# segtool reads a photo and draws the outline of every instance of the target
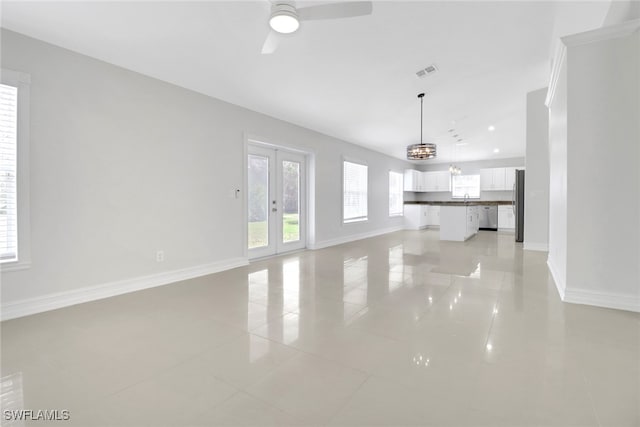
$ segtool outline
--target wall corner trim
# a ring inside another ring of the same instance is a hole
[[[566,284],[563,278],[561,278],[550,257],[547,257],[547,265],[555,284],[559,294],[561,300],[565,302],[565,296]]]
[[[550,108],[554,98],[561,69],[566,57],[566,46],[561,40],[558,44],[552,62],[552,67],[545,104],[549,108]]]
[[[49,294],[2,304],[0,317],[2,321],[26,316],[69,306],[156,287],[211,274],[247,265],[249,261],[245,258],[239,257],[181,269],[100,284],[67,291]]]

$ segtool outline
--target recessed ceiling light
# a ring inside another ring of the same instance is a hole
[[[492,131],[491,132],[495,130],[495,127],[492,125],[491,124],[488,128],[488,131]]]
[[[496,148],[492,151],[495,153],[499,153],[501,151],[497,148]]]

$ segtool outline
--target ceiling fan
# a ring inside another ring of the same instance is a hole
[[[371,1],[356,1],[326,4],[313,6],[301,7],[297,8],[294,1],[278,0],[271,0],[272,5],[269,23],[271,29],[267,36],[262,48],[262,54],[270,54],[275,51],[280,41],[283,37],[282,34],[291,34],[298,30],[301,21],[336,19],[370,15],[373,7]]]

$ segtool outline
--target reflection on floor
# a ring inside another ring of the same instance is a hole
[[[498,425],[640,425],[640,316],[634,313],[561,303],[547,270],[545,253],[523,251],[510,234],[483,232],[466,243],[440,242],[436,231],[404,231],[316,251],[308,251],[257,262],[245,268],[2,323],[2,376],[21,373],[24,409],[69,410],[70,420],[55,425]]]

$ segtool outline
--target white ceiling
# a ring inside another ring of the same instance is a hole
[[[372,16],[326,21],[304,22],[298,32],[286,38],[272,56],[259,53],[268,30],[269,5],[268,0],[221,2],[2,2],[2,23],[3,27],[187,88],[403,159],[406,145],[419,142],[419,92],[425,92],[424,142],[437,142],[439,155],[432,163],[471,160],[525,156],[525,93],[548,85],[552,36],[558,34],[559,15],[576,27],[602,21],[608,2],[543,2],[454,2],[450,1],[374,2]],[[435,63],[440,71],[423,79],[416,78],[415,71]],[[448,132],[453,127],[467,145],[456,147]],[[326,2],[297,2],[301,6]],[[497,127],[493,133],[487,130],[489,124]]]

